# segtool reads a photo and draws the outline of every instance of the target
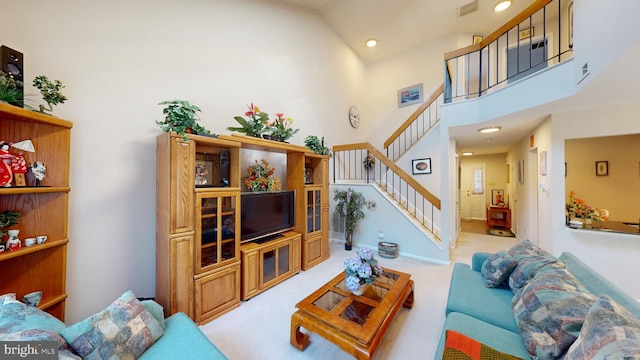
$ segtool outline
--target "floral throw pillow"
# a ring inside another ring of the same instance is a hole
[[[128,291],[102,311],[88,318],[61,331],[61,334],[76,353],[86,360],[97,359],[136,359],[164,333],[161,326],[151,313],[144,308],[131,291]]]
[[[640,359],[640,321],[625,308],[618,304],[607,295],[602,295],[592,307],[588,313],[578,337],[568,350],[565,359],[570,360],[578,359],[582,360],[595,359]]]
[[[517,265],[519,262],[505,251],[500,251],[491,255],[486,259],[481,268],[481,273],[484,279],[484,285],[487,287],[497,287],[503,284]]]

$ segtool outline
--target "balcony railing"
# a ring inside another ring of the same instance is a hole
[[[368,143],[359,143],[355,144],[333,146],[334,183],[374,183],[391,198],[394,202],[427,231],[431,232],[435,239],[439,241],[440,228],[439,230],[441,201],[381,152]],[[366,158],[373,159],[371,166],[365,166]]]
[[[444,103],[444,83],[433,92],[433,94],[420,105],[420,107],[384,142],[384,147],[387,152],[387,156],[395,162],[414,144],[417,142],[436,125],[440,120],[439,106]]]
[[[573,21],[573,0],[537,0],[537,1],[479,43],[445,54],[445,78],[444,99],[445,103],[475,98],[482,96],[530,74],[572,57],[573,53],[572,25]]]

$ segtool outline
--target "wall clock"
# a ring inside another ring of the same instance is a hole
[[[360,116],[358,108],[355,106],[351,106],[349,110],[349,121],[351,125],[353,128],[357,128],[359,126],[360,120]]]

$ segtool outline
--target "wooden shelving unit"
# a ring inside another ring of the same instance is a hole
[[[66,294],[66,270],[67,248],[69,241],[67,233],[69,194],[70,137],[72,122],[51,116],[0,103],[0,140],[15,142],[30,139],[35,149],[34,153],[20,151],[28,164],[41,160],[47,167],[47,174],[42,187],[35,187],[32,178],[27,176],[27,187],[10,187],[0,188],[0,211],[9,210],[18,210],[23,214],[23,218],[18,225],[11,228],[20,230],[19,237],[23,245],[20,250],[0,252],[0,273],[2,277],[0,284],[0,294],[15,292],[19,300],[27,293],[40,290],[44,296],[38,308],[47,311],[64,322]],[[47,243],[24,248],[24,238],[47,235]],[[6,238],[0,241],[5,242]]]
[[[212,137],[190,135],[188,143],[175,134],[165,133],[157,138],[157,219],[156,300],[165,307],[166,316],[182,310],[201,325],[240,305],[241,289],[248,286],[247,279],[259,279],[262,275],[248,275],[257,268],[247,264],[258,264],[258,251],[248,244],[240,246],[240,203],[242,176],[239,160],[241,149],[248,149],[287,154],[287,190],[296,190],[296,209],[295,229],[286,236],[288,242],[277,249],[270,249],[273,244],[267,243],[259,248],[275,251],[277,261],[285,259],[286,248],[288,269],[277,268],[274,279],[268,278],[246,292],[244,299],[254,295],[298,272],[300,268],[307,269],[329,257],[328,236],[328,156],[315,155],[305,147],[240,135]],[[200,187],[195,185],[195,161],[219,162],[223,160],[228,162],[228,167],[219,173],[215,165],[212,183],[218,186],[224,177],[228,187]],[[313,184],[305,184],[305,169],[313,169]],[[311,205],[316,213],[310,220],[305,215]],[[314,222],[313,231],[305,231],[310,221]],[[241,256],[241,250],[254,254],[247,257]],[[309,203],[309,195],[316,197]]]

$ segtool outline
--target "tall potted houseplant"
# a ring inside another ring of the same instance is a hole
[[[184,100],[174,100],[170,101],[163,101],[157,105],[164,105],[163,113],[166,118],[162,121],[156,121],[156,124],[165,132],[173,131],[182,136],[185,141],[188,141],[187,133],[200,134],[210,134],[210,132],[196,122],[200,120],[197,113],[202,111],[199,107]]]
[[[334,200],[337,201],[335,212],[338,215],[345,218],[345,250],[351,250],[353,242],[353,234],[357,228],[358,222],[366,216],[362,210],[365,203],[364,195],[362,193],[354,191],[351,187],[346,190],[336,189],[334,191]]]

